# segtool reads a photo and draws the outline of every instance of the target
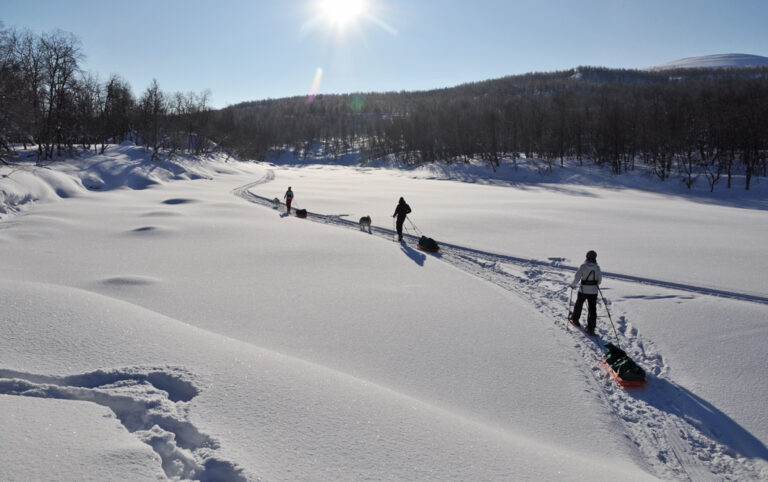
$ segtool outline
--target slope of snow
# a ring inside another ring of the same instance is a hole
[[[684,58],[648,67],[647,70],[666,70],[688,68],[738,68],[768,66],[768,57],[746,54],[734,54],[720,54],[692,57]]]
[[[768,477],[766,389],[746,376],[765,365],[768,305],[762,285],[749,287],[734,271],[758,280],[764,248],[750,246],[751,265],[734,255],[731,264],[714,264],[718,278],[688,272],[713,250],[716,256],[735,248],[726,239],[764,235],[755,210],[730,205],[758,203],[762,193],[705,204],[681,196],[571,184],[521,183],[493,180],[470,183],[433,179],[439,172],[329,167],[284,168],[210,160],[204,164],[186,159],[172,177],[155,177],[143,190],[119,189],[118,177],[94,193],[77,183],[110,163],[127,174],[143,163],[134,147],[120,146],[123,161],[82,160],[79,169],[51,166],[47,178],[74,182],[67,200],[38,204],[0,222],[0,334],[0,399],[25,416],[3,416],[0,442],[9,449],[0,475],[7,479],[57,478],[56,465],[44,463],[48,453],[66,453],[67,437],[46,438],[45,428],[29,418],[47,403],[56,408],[44,418],[62,434],[73,428],[87,435],[65,464],[69,478],[83,478],[97,468],[109,478],[154,478],[304,480],[416,479],[450,480],[723,479],[751,480]],[[597,341],[563,324],[573,266],[594,246],[607,272],[604,288],[621,343],[650,373],[649,387],[638,392],[620,389],[598,364],[602,343],[615,340],[602,306]],[[412,203],[416,224],[444,245],[439,256],[417,251],[412,237],[403,245],[391,242],[391,212],[400,194]],[[286,217],[270,205],[291,184],[298,205],[313,212],[309,219]],[[643,224],[637,236],[625,236],[618,227],[588,238],[592,217],[620,225]],[[701,243],[696,238],[712,222],[696,206],[713,207],[728,229]],[[374,218],[372,233],[360,232],[355,220],[366,213]],[[562,235],[564,219],[583,230],[576,239]],[[642,262],[627,261],[625,251],[651,249]],[[10,443],[23,435],[27,445]],[[140,175],[153,177],[160,166]]]
[[[178,453],[167,458],[167,475],[196,478],[212,475],[204,469],[216,461],[220,468],[236,459],[240,466],[231,467],[228,475],[279,479],[384,477],[441,479],[452,478],[517,478],[539,473],[543,478],[566,471],[573,480],[596,475],[593,458],[579,447],[598,443],[598,438],[612,438],[610,433],[586,432],[587,420],[568,422],[556,429],[570,434],[574,424],[582,427],[573,432],[577,440],[547,441],[547,433],[517,431],[518,427],[488,423],[328,368],[207,332],[117,300],[83,291],[54,285],[2,283],[2,294],[7,317],[16,321],[15,326],[3,326],[2,364],[22,366],[25,370],[1,375],[17,381],[15,389],[2,388],[7,393],[24,394],[17,385],[24,384],[38,391],[33,395],[64,399],[92,400],[115,409],[129,430],[140,432],[145,440],[153,429],[155,437],[174,441],[169,447]],[[601,451],[600,459],[614,460],[612,466],[601,470],[641,475],[612,451]],[[576,400],[571,400],[572,408],[590,400],[571,384]],[[37,374],[65,372],[77,374],[62,380]],[[103,372],[88,372],[93,365],[123,367]],[[184,394],[185,382],[197,388]],[[142,366],[124,367],[140,359]],[[156,400],[164,400],[165,407],[158,407]],[[17,474],[26,474],[22,466]]]
[[[92,480],[161,480],[166,476],[161,469],[160,458],[150,447],[128,433],[108,408],[82,401],[65,401],[46,398],[34,398],[0,395],[0,423],[2,434],[3,449],[0,453],[0,480],[78,480],[86,477]]]

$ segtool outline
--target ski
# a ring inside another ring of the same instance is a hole
[[[567,319],[570,325],[574,326],[574,327],[582,329],[586,335],[592,337],[597,337],[596,333],[594,333],[590,334],[585,326],[580,323],[580,322],[573,320],[572,316],[572,312],[569,314]]]

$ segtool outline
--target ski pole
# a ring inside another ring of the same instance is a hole
[[[394,216],[393,218],[393,231],[392,229],[393,235],[393,242],[396,242],[396,228],[395,224],[396,222]]]
[[[609,309],[608,308],[607,303],[603,294],[602,295],[602,291],[598,284],[598,290],[602,299],[611,324],[616,338],[618,348],[622,349],[621,348],[619,338],[614,324],[613,324]]]
[[[423,234],[416,226],[409,217],[406,217],[406,218],[418,236]]]

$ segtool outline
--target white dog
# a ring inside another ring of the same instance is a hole
[[[274,209],[279,209],[280,204],[280,200],[276,197],[272,200]]]
[[[370,234],[371,230],[371,217],[369,216],[364,216],[360,218],[359,222],[359,226],[361,230],[367,230]]]

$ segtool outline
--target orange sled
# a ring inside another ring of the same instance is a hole
[[[647,379],[641,380],[625,380],[619,376],[611,366],[606,362],[605,358],[604,356],[601,362],[606,369],[615,381],[620,385],[624,387],[641,387],[647,385]]]

